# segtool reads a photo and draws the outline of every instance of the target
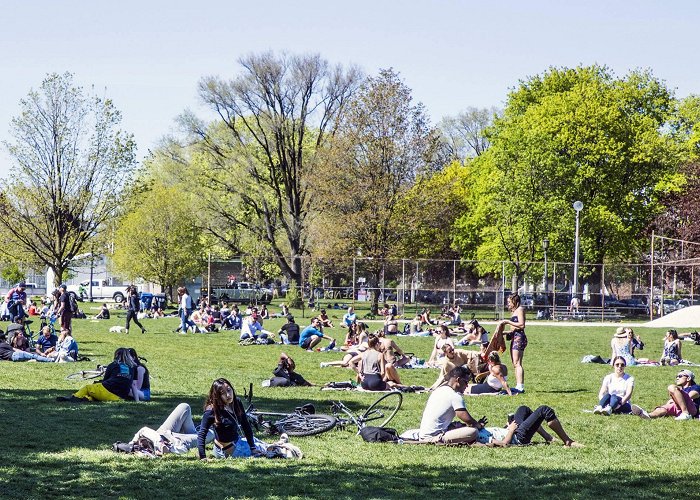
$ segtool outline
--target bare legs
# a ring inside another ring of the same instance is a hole
[[[511,349],[511,358],[513,366],[515,371],[516,381],[516,389],[523,390],[524,386],[524,370],[522,364],[523,353],[525,352]]]

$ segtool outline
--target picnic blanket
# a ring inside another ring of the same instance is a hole
[[[419,393],[427,392],[426,388],[422,386],[406,386],[402,389],[395,388],[382,391],[376,391],[366,390],[359,385],[355,385],[352,381],[345,381],[341,382],[330,382],[321,388],[322,391],[350,391],[374,393],[406,392]]]

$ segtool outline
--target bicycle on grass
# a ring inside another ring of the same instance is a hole
[[[96,369],[92,370],[84,370],[70,374],[66,376],[66,380],[80,380],[80,381],[92,379],[104,376],[105,371],[106,367],[102,365],[97,365]]]
[[[350,424],[354,425],[358,428],[358,432],[368,425],[379,427],[385,427],[394,417],[401,407],[403,396],[401,392],[397,391],[392,391],[382,396],[373,403],[367,410],[360,414],[354,414],[342,401],[335,401],[331,402],[331,410],[336,418],[338,427],[343,428]]]
[[[247,406],[246,414],[251,424],[258,430],[262,429],[270,435],[285,433],[291,436],[307,436],[316,435],[330,430],[336,427],[344,428],[351,423],[358,427],[358,431],[369,424],[381,427],[386,426],[393,418],[401,407],[403,396],[400,392],[391,392],[383,395],[363,412],[359,414],[355,414],[341,401],[332,402],[331,407],[334,415],[316,414],[313,404],[307,404],[297,408],[291,413],[270,412],[257,410],[252,403],[252,383],[245,395]],[[266,417],[272,417],[269,421]]]
[[[310,436],[325,432],[335,427],[337,421],[334,416],[315,413],[315,407],[310,403],[297,408],[291,413],[270,412],[257,410],[252,403],[253,387],[251,383],[244,395],[247,404],[246,415],[251,425],[258,430],[262,430],[270,435],[275,435],[285,433],[291,436]]]

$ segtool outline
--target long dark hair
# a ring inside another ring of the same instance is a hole
[[[133,359],[136,364],[136,365],[145,367],[144,363],[147,362],[147,359],[139,356],[138,355],[134,348],[128,348],[129,353]]]
[[[233,385],[226,378],[217,378],[212,384],[206,401],[204,405],[204,410],[212,410],[216,424],[219,424],[221,415],[226,409],[230,411],[238,417],[244,418],[244,410],[241,403],[238,399]],[[226,386],[231,387],[233,394],[233,401],[229,404],[225,402],[222,397],[223,392]]]

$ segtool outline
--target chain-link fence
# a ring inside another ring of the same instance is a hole
[[[551,262],[528,262],[524,263],[415,259],[389,259],[382,261],[363,257],[336,260],[305,258],[302,265],[303,287],[294,291],[295,295],[303,297],[305,303],[317,307],[344,308],[350,305],[370,310],[395,304],[403,317],[410,317],[426,307],[436,312],[459,304],[463,317],[474,316],[487,319],[501,319],[506,313],[504,305],[508,295],[517,291],[526,309],[541,319],[576,319],[614,321],[627,318],[643,320],[659,316],[688,305],[700,304],[700,276],[695,264],[676,265],[643,263],[581,264],[575,269],[573,263]],[[266,283],[252,284],[268,291],[270,297],[284,297],[293,286],[280,277]],[[216,269],[219,276],[227,275],[226,266],[219,262]],[[246,273],[238,260],[231,264],[238,273]],[[578,294],[573,294],[574,273],[578,275]]]

